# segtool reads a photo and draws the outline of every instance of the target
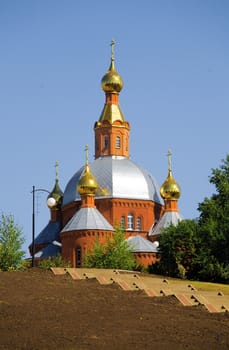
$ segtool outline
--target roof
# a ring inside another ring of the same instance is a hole
[[[107,197],[110,198],[124,198],[128,199],[151,200],[162,205],[164,204],[159,192],[159,187],[153,176],[144,169],[125,156],[105,156],[103,157],[99,157],[90,164],[90,168],[92,173],[98,182],[99,188],[98,192],[96,194],[95,198]],[[80,178],[85,167],[81,167],[73,176],[68,183],[64,191],[63,206],[76,200],[80,200],[80,196],[76,189]]]
[[[56,240],[56,241],[60,241],[59,232],[60,234],[61,227],[60,222],[54,221],[49,221],[49,222],[46,226],[39,234],[35,239],[35,244],[45,244],[50,243]]]
[[[165,212],[156,225],[154,224],[151,228],[149,232],[149,236],[157,235],[160,234],[162,229],[167,227],[171,224],[175,225],[174,226],[178,225],[179,222],[183,220],[183,219],[182,215],[178,212]]]
[[[114,229],[110,224],[99,211],[95,208],[90,208],[85,207],[87,208],[80,208],[70,220],[62,230],[61,232],[63,232],[75,230],[95,230],[114,231]]]
[[[46,247],[41,250],[35,254],[35,258],[45,258],[54,257],[60,255],[61,255],[61,243],[57,242],[58,241],[54,241],[51,243]]]
[[[155,244],[146,239],[139,235],[135,235],[137,236],[132,236],[127,239],[126,240],[130,247],[132,252],[143,252],[141,253],[151,252],[155,253],[159,251],[157,249],[158,245]]]

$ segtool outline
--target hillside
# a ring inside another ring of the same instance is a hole
[[[102,286],[94,279],[75,281],[68,275],[56,276],[50,271],[44,271],[36,268],[21,272],[0,272],[0,349],[23,349],[27,350],[72,349],[83,350],[90,349],[94,350],[99,349],[119,350],[132,349],[168,349],[172,350],[187,349],[194,350],[229,349],[229,313],[209,313],[200,306],[184,307],[173,297],[148,297],[141,291],[124,291],[116,284]]]

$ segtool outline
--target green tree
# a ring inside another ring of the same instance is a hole
[[[17,226],[14,222],[14,219],[12,215],[6,215],[2,213],[0,220],[0,270],[4,271],[15,270],[22,268],[23,262],[23,258],[25,254],[22,250],[22,245],[25,241],[22,235],[22,229]]]
[[[188,278],[192,277],[196,270],[196,266],[198,254],[199,241],[198,230],[198,224],[193,220],[184,220],[179,222],[177,226],[171,225],[166,228],[164,228],[159,238],[159,252],[161,253],[161,257],[160,262],[153,266],[152,265],[153,272],[157,271],[162,274],[175,277]]]
[[[107,239],[106,244],[104,245],[100,244],[99,240],[96,241],[94,245],[92,250],[85,256],[84,261],[84,267],[104,268],[125,269],[131,269],[135,266],[135,261],[132,253],[128,244],[125,240],[125,236],[123,230],[117,229],[112,239]]]
[[[222,163],[219,169],[212,169],[212,174],[209,179],[211,183],[215,185],[216,189],[216,193],[209,198],[205,198],[203,202],[199,204],[198,208],[200,215],[197,221],[189,220],[185,220],[179,223],[176,227],[172,225],[164,229],[159,240],[160,244],[159,249],[161,253],[161,261],[152,268],[153,272],[158,272],[177,277],[185,273],[188,278],[219,282],[229,282],[229,154]]]
[[[199,204],[198,209],[200,213],[199,224],[202,243],[201,259],[206,262],[201,267],[199,273],[200,278],[202,278],[214,281],[225,281],[229,280],[229,155],[227,155],[225,160],[222,160],[222,163],[219,169],[212,169],[212,174],[210,177],[210,183],[216,186],[216,192],[210,198],[205,198],[203,202]]]

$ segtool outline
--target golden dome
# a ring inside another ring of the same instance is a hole
[[[165,181],[162,185],[160,189],[160,193],[162,198],[165,200],[178,200],[180,196],[181,192],[180,188],[176,181],[175,180],[172,175],[171,164],[171,155],[172,155],[170,151],[169,150],[167,155],[168,157],[168,175]]]
[[[84,172],[78,183],[77,190],[78,191],[80,195],[95,195],[98,186],[97,182],[95,178],[90,171],[89,165],[87,164],[86,164]]]
[[[86,162],[85,169],[79,181],[77,186],[77,190],[80,195],[91,195],[91,196],[95,195],[98,186],[97,182],[95,178],[92,174],[88,163],[88,146],[87,144],[85,149],[86,153]]]
[[[107,92],[118,93],[122,90],[123,84],[122,78],[121,77],[117,72],[115,69],[114,62],[114,44],[115,44],[114,40],[112,40],[111,45],[111,63],[109,68],[107,72],[103,77],[101,81],[101,85],[104,92]]]
[[[160,189],[160,193],[163,199],[170,200],[178,200],[180,196],[181,192],[181,191],[179,186],[173,177],[172,174],[171,170],[169,170],[168,176],[163,184]]]

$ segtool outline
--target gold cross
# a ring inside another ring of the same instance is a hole
[[[86,158],[86,164],[88,164],[88,153],[89,149],[88,145],[85,146]]]
[[[171,156],[172,154],[170,150],[169,149],[167,154],[168,160],[168,170],[171,171]]]
[[[114,60],[114,48],[115,42],[113,38],[111,41],[111,45],[110,43],[111,47],[111,59]]]

